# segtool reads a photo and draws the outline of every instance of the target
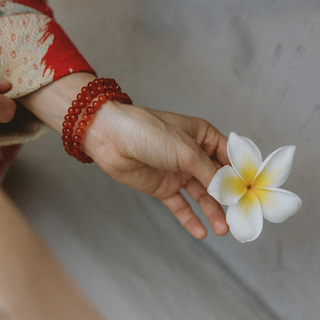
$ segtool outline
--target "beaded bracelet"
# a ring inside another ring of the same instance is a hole
[[[81,149],[80,143],[88,126],[88,123],[91,119],[93,114],[103,106],[101,105],[105,103],[109,100],[116,100],[122,103],[129,104],[133,103],[126,93],[122,93],[120,87],[114,79],[100,78],[88,83],[88,85],[83,87],[72,104],[72,105],[68,110],[68,114],[65,116],[63,124],[62,135],[63,144],[67,153],[84,163],[92,163],[93,159],[86,154]],[[82,120],[78,121],[83,112]]]

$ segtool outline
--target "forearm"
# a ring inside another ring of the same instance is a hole
[[[60,134],[62,129],[62,123],[67,112],[72,102],[80,91],[82,87],[88,84],[88,82],[94,80],[95,76],[89,73],[78,73],[66,76],[42,88],[19,99],[20,102],[24,105],[34,114],[40,119],[46,123]]]
[[[44,319],[48,320],[61,319],[89,319],[102,320],[104,319],[95,309],[80,290],[47,247],[40,239],[36,233],[24,218],[18,209],[0,188],[0,284],[0,299],[3,303],[5,307],[5,313],[9,315],[9,319],[31,319],[40,320]]]

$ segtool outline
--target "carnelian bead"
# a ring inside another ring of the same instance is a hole
[[[87,113],[91,115],[95,113],[95,109],[92,107],[88,107],[86,111],[87,111]]]
[[[96,89],[99,93],[103,93],[104,92],[104,88],[101,84],[99,87],[98,85]]]
[[[85,131],[83,129],[79,128],[77,128],[75,134],[76,132],[76,135],[82,136],[83,135]]]
[[[85,87],[82,87],[81,92],[86,95],[87,95],[91,92],[90,91],[87,86],[83,86]]]
[[[96,86],[94,82],[89,82],[87,86],[89,88],[87,89],[93,90],[97,87]]]
[[[100,80],[102,79],[95,79],[94,82],[96,86],[100,86],[102,81]]]
[[[80,143],[78,142],[72,142],[71,145],[72,143],[72,148],[75,150],[79,150],[80,148]]]
[[[65,128],[64,130],[63,128],[63,133],[66,135],[72,135],[73,133],[73,129],[69,128]]]
[[[99,101],[95,101],[92,103],[92,107],[96,109],[97,110],[99,110],[101,107],[101,105]]]
[[[75,108],[74,107],[70,107],[68,110],[68,113],[71,115],[75,114],[74,113]]]
[[[68,121],[64,121],[62,125],[64,129],[65,128],[68,128],[68,124],[69,122]]]
[[[83,109],[84,108],[86,107],[86,102],[84,101],[79,101],[79,107]]]
[[[93,99],[92,96],[89,95],[85,97],[85,99],[86,103],[90,103]]]
[[[116,91],[113,91],[112,94],[112,99],[116,100],[117,98],[118,100],[119,95],[120,94]]]
[[[72,107],[78,107],[79,105],[79,104],[78,100],[74,100],[73,102],[72,100]]]
[[[77,96],[77,100],[79,101],[84,100],[84,96],[85,97],[83,93],[79,93]]]
[[[99,92],[96,90],[92,90],[91,89],[90,96],[94,98],[98,96]]]
[[[76,115],[80,115],[82,112],[81,108],[79,107],[77,108],[75,108],[74,112]]]
[[[67,148],[71,149],[72,145],[72,142],[63,141],[63,145],[66,149]]]
[[[62,138],[63,141],[66,142],[71,142],[72,140],[72,136],[68,135],[63,135]]]
[[[68,114],[64,117],[65,121],[69,122],[67,121],[70,121],[70,115]]]
[[[75,149],[73,146],[73,153],[76,157],[81,154],[81,150],[79,149]]]
[[[70,121],[75,122],[78,120],[78,115],[75,114],[71,115],[70,120]]]
[[[84,114],[82,118],[83,118],[83,120],[87,122],[91,120],[91,116],[90,115],[86,113],[87,114]]]
[[[78,135],[74,135],[73,140],[73,141],[78,142],[80,142],[82,139],[82,137]]]
[[[105,94],[105,96],[107,100],[111,100],[113,96],[113,95],[111,91],[107,91]]]
[[[104,96],[106,95],[100,95],[98,98],[98,100],[100,104],[104,104],[107,100],[108,99]]]
[[[85,129],[87,126],[87,122],[85,121],[80,121],[79,124],[78,123],[80,129]]]

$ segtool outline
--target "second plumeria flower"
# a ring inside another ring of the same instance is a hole
[[[224,166],[218,171],[212,180],[208,188],[208,193],[216,199],[220,204],[229,206],[226,215],[227,222],[234,237],[241,242],[246,242],[254,240],[260,235],[263,225],[263,217],[271,222],[276,223],[282,222],[299,210],[302,204],[301,199],[293,193],[279,188],[288,178],[292,167],[293,158],[296,146],[288,146],[280,148],[273,152],[262,162],[261,153],[255,144],[250,140],[244,137],[239,136],[235,133],[230,133],[227,146],[229,159],[232,166]]]

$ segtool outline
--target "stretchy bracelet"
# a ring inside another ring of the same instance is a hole
[[[120,87],[114,79],[110,79],[100,78],[88,83],[88,85],[83,87],[72,104],[72,105],[68,110],[68,114],[65,116],[63,124],[62,135],[63,144],[67,153],[84,163],[92,163],[93,159],[83,152],[80,145],[89,122],[96,111],[100,109],[103,104],[110,100],[116,100],[122,103],[129,104],[133,103],[126,93],[122,93]]]

